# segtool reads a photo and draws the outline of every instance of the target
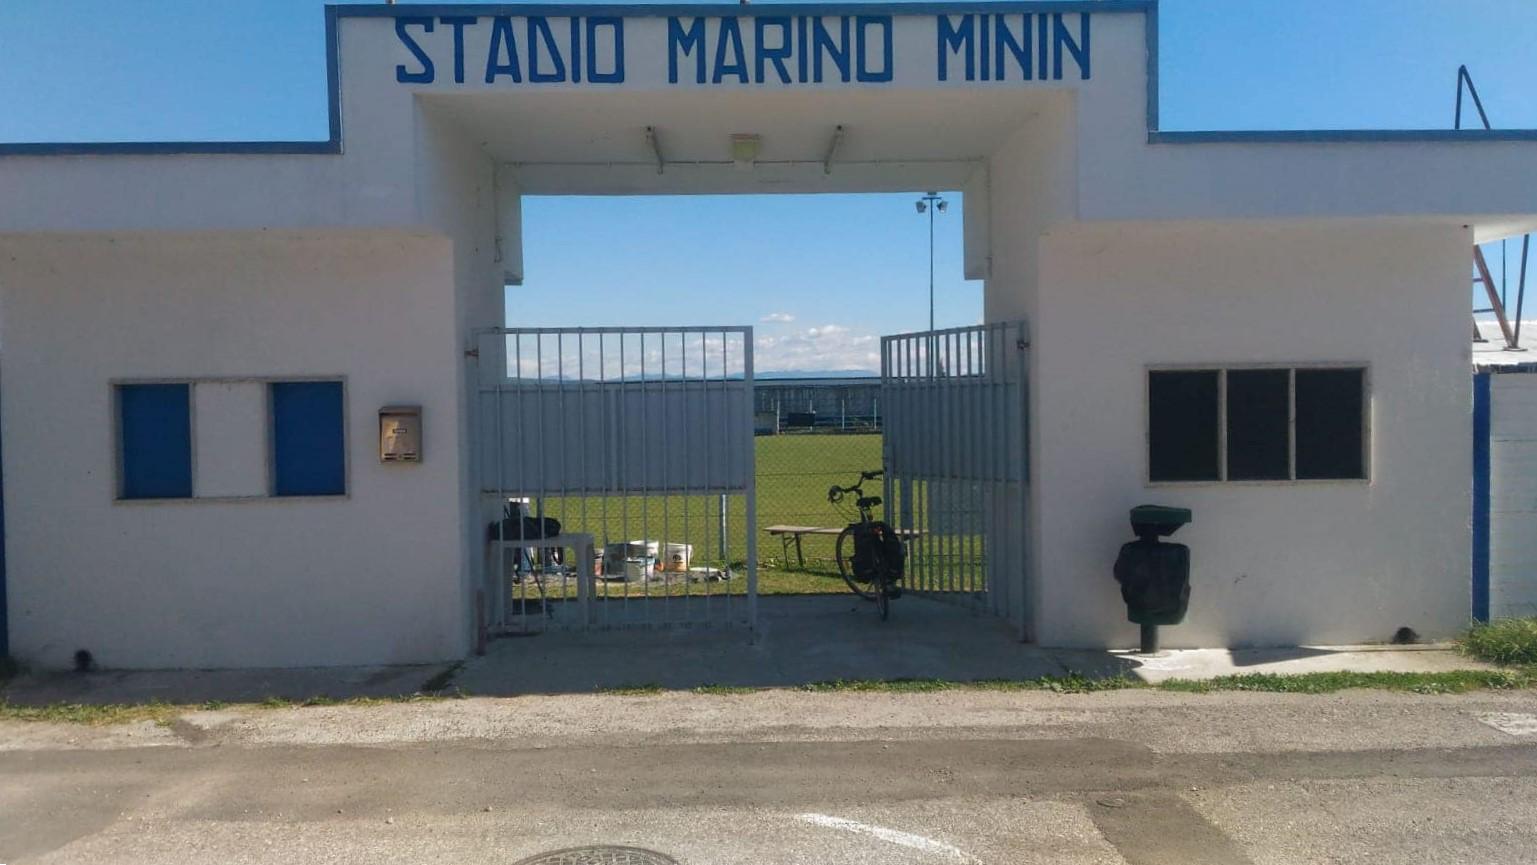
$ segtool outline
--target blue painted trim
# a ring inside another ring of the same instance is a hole
[[[1159,128],[1160,93],[1159,76],[1159,25],[1158,0],[1153,0],[1146,14],[1144,24],[1147,56],[1146,61],[1146,81],[1147,85],[1146,104],[1146,124],[1151,138]]]
[[[1490,461],[1491,419],[1491,376],[1486,373],[1478,373],[1473,378],[1473,447],[1471,589],[1471,615],[1477,621],[1488,621],[1490,613],[1490,570],[1491,548],[1490,514],[1491,510],[1491,468]]]
[[[5,503],[3,477],[3,468],[0,468],[0,658],[6,657],[9,653],[9,634],[7,590],[7,579],[5,533]],[[0,463],[3,463],[3,457],[0,457]]]
[[[326,152],[335,153],[342,153],[342,124],[340,100],[340,76],[338,6],[328,4],[325,8],[325,36],[327,75],[328,127],[329,137],[325,143],[330,149]]]
[[[293,142],[271,141],[225,141],[205,142],[188,141],[184,142],[50,142],[0,143],[0,156],[133,155],[232,154],[336,154],[341,152],[338,141],[311,141]]]
[[[1537,141],[1537,129],[1455,130],[1351,130],[1202,131],[1150,131],[1149,143],[1158,144],[1251,143],[1370,143],[1393,142],[1488,142]]]
[[[1000,2],[793,3],[757,6],[719,3],[692,5],[605,4],[601,5],[537,4],[468,5],[464,4],[354,5],[326,5],[325,13],[328,119],[328,139],[321,141],[46,142],[0,143],[0,157],[71,155],[184,155],[201,154],[334,155],[343,152],[339,61],[340,18],[388,18],[417,15],[453,16],[540,15],[552,17],[610,15],[638,18],[684,15],[705,17],[775,15],[933,15],[975,13],[996,14],[1046,13],[1143,14],[1146,21],[1147,69],[1146,122],[1150,144],[1537,141],[1537,129],[1501,130],[1309,130],[1287,131],[1164,131],[1160,130],[1159,31],[1158,0],[1004,0]]]
[[[1537,141],[1537,129],[1477,130],[1381,130],[1359,129],[1331,130],[1251,130],[1163,131],[1160,125],[1159,36],[1158,0],[1150,0],[1146,15],[1147,73],[1147,118],[1148,140],[1149,144],[1198,144],[1221,143],[1266,144],[1316,143],[1476,142]]]
[[[759,5],[723,4],[602,4],[586,5],[533,3],[529,4],[415,4],[385,5],[381,4],[330,6],[340,17],[387,18],[424,15],[493,17],[498,15],[563,17],[608,15],[635,18],[683,16],[698,17],[734,17],[814,15],[834,16],[873,15],[903,16],[977,13],[990,14],[1055,13],[1146,13],[1157,0],[1005,0],[1001,2],[906,2],[884,3],[780,3]]]

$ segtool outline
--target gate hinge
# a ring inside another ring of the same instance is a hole
[[[478,349],[469,349],[464,351],[464,356],[469,357],[478,358],[480,354]]]

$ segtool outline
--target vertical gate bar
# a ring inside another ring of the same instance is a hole
[[[593,582],[598,582],[598,575],[603,575],[603,604],[598,606],[600,623],[606,626],[613,611],[608,601],[613,592],[609,582],[609,562],[604,561],[604,554],[609,546],[609,499],[613,494],[613,443],[616,437],[613,433],[613,419],[609,412],[609,349],[604,332],[598,331],[598,380],[593,386],[593,400],[598,406],[598,429],[602,431],[597,443],[603,448],[604,468],[598,498],[598,523],[604,530],[592,533],[592,555],[596,562]]]
[[[961,488],[964,482],[963,462],[966,456],[964,425],[966,408],[961,356],[961,334],[958,330],[947,339],[949,358],[947,367],[949,374],[945,383],[951,392],[952,416],[950,420],[952,450],[948,457],[950,480],[949,504],[952,512],[950,543],[951,548],[950,583],[952,592],[963,592],[964,574],[962,567],[963,547],[963,496]]]
[[[949,462],[954,451],[953,442],[951,393],[946,381],[948,369],[948,335],[940,335],[931,331],[928,338],[934,353],[930,378],[932,391],[931,396],[937,426],[936,447],[931,449],[935,469],[930,484],[929,505],[932,510],[931,525],[937,524],[944,532],[935,531],[936,551],[936,591],[944,593],[950,590],[948,561],[950,554],[950,540],[944,502],[947,487],[952,483]]]
[[[965,499],[961,488],[965,481],[964,463],[967,458],[965,424],[965,383],[961,333],[954,332],[950,358],[950,380],[948,384],[953,395],[950,400],[954,407],[954,416],[949,426],[955,449],[950,454],[951,495],[950,500],[951,523],[956,531],[950,537],[951,552],[953,552],[950,567],[952,592],[965,592],[965,536],[962,532],[965,528]]]
[[[658,442],[661,457],[662,485],[662,527],[657,539],[658,546],[657,565],[661,563],[663,549],[670,531],[670,504],[677,488],[677,481],[674,477],[673,454],[667,429],[670,419],[667,388],[668,384],[667,347],[670,331],[664,330],[660,334],[660,393],[658,404],[660,417]],[[661,582],[663,613],[663,624],[669,624],[673,618],[673,589],[668,578],[654,564],[653,573]]]
[[[885,473],[881,477],[881,498],[885,499],[885,519],[895,525],[898,530],[898,538],[905,538],[901,531],[903,525],[894,516],[898,507],[895,492],[896,488],[895,477],[898,467],[891,451],[891,437],[881,432],[881,467]],[[881,391],[891,382],[891,336],[881,336]]]
[[[1021,591],[1018,605],[1019,633],[1022,640],[1030,636],[1032,609],[1030,602],[1029,565],[1030,555],[1028,530],[1033,516],[1029,513],[1030,497],[1031,467],[1029,461],[1029,428],[1032,421],[1029,414],[1030,346],[1032,342],[1027,321],[1016,325],[1017,336],[1015,342],[1018,347],[1013,356],[1015,361],[1015,393],[1012,398],[1017,400],[1020,410],[1020,419],[1016,427],[1013,445],[1019,453],[1021,462],[1019,482],[1015,488],[1019,513],[1019,567]]]
[[[641,523],[640,540],[642,545],[641,558],[642,611],[647,625],[651,625],[651,581],[646,578],[644,559],[648,550],[651,461],[650,457],[649,416],[650,390],[646,367],[646,331],[639,331],[641,415],[640,433],[641,441],[640,494],[640,515]],[[627,547],[626,556],[630,552]]]
[[[958,452],[955,424],[957,414],[953,374],[954,360],[950,333],[937,336],[940,359],[936,366],[935,386],[939,389],[941,411],[940,415],[941,431],[940,469],[944,478],[939,490],[941,494],[939,511],[946,531],[941,540],[940,556],[943,569],[940,576],[941,592],[954,592],[954,553],[953,516],[955,475],[954,462]]]
[[[709,408],[712,395],[709,368],[709,344],[708,333],[701,331],[700,336],[701,379],[700,383],[701,403],[704,409],[700,419],[703,442],[705,472],[704,477],[706,481],[716,477],[713,461],[714,451],[712,439],[704,425],[710,415]],[[707,483],[705,492],[700,501],[700,521],[707,526],[711,515],[709,505],[712,499],[719,500],[709,492],[715,485]],[[706,575],[704,582],[704,618],[711,621],[714,610],[712,586]],[[689,559],[685,566],[685,578],[690,578],[693,572],[689,569],[697,566],[695,551],[690,549]],[[709,540],[708,528],[701,528],[702,535],[701,540]],[[705,544],[700,544],[697,552],[702,556]]]
[[[588,416],[589,389],[585,373],[585,330],[577,330],[577,366],[578,404],[581,412],[578,427],[581,442],[578,451],[581,467],[581,488],[579,510],[580,524],[584,533],[592,534],[594,539],[593,560],[597,559],[596,536],[588,519],[588,500],[591,494],[590,468],[587,463],[590,448],[588,438],[589,426],[587,422]],[[595,571],[586,574],[578,573],[578,579],[589,582],[596,603],[599,588]],[[578,565],[582,558],[578,555]]]
[[[974,593],[985,599],[987,590],[985,575],[982,569],[982,554],[981,541],[984,529],[982,522],[986,509],[985,502],[986,476],[982,466],[986,445],[983,419],[986,409],[986,394],[983,375],[983,348],[986,338],[986,328],[980,328],[976,331],[975,340],[972,387],[974,395],[973,432],[974,447],[972,461],[972,475],[975,480],[971,502],[973,506],[972,527],[972,576]]]
[[[537,333],[534,337],[538,402],[537,414],[539,475],[535,493],[530,502],[532,514],[541,523],[544,516],[544,504],[548,493],[549,475],[549,456],[546,448],[549,400],[548,388],[543,361],[543,351],[544,333]],[[564,613],[564,598],[561,607],[553,608],[550,602],[544,550],[533,550],[531,554],[535,586],[539,589],[540,603],[548,619],[553,609],[559,609]],[[520,522],[521,540],[528,541],[525,524]]]
[[[921,501],[924,512],[924,521],[928,528],[927,582],[931,591],[939,591],[942,579],[939,570],[939,560],[942,553],[942,543],[936,532],[936,516],[934,507],[935,481],[940,468],[937,447],[924,448],[924,471],[922,477],[925,489]],[[938,389],[936,375],[939,358],[938,346],[931,332],[926,334],[922,345],[927,356],[923,380],[923,389],[915,407],[915,416],[921,411],[928,431],[919,441],[928,441],[938,446],[942,441],[943,425],[940,411],[932,410],[938,408],[941,395]],[[922,411],[925,405],[930,406],[930,411]]]
[[[630,619],[630,602],[631,588],[629,584],[627,564],[628,553],[630,497],[634,482],[630,476],[630,450],[627,431],[629,427],[626,416],[628,408],[627,355],[626,346],[628,334],[621,330],[618,334],[619,340],[619,377],[616,401],[614,436],[620,459],[616,467],[620,502],[620,530],[621,538],[617,543],[625,544],[621,567],[621,583],[623,587],[622,622],[627,624]]]
[[[519,480],[528,478],[526,454],[528,439],[526,432],[526,412],[521,410],[524,397],[523,380],[522,337],[520,333],[514,336],[516,383],[513,392],[515,396],[514,405],[517,421]],[[508,603],[517,607],[518,613],[519,629],[526,634],[528,627],[526,603],[518,604],[518,595],[526,602],[526,586],[522,581],[522,550],[518,547],[513,547],[514,572],[520,580],[517,584],[508,586]],[[504,515],[508,505],[508,491],[505,487],[505,474],[499,485],[498,504]],[[522,535],[521,520],[513,520],[519,527],[519,539]],[[505,355],[506,346],[504,337],[502,349]]]
[[[744,454],[746,462],[746,489],[745,513],[747,572],[747,615],[749,628],[756,631],[758,627],[757,592],[758,588],[755,458],[755,451],[750,447]],[[751,431],[750,415],[754,376],[753,359],[753,330],[749,327],[743,330],[743,406],[739,411],[745,410],[749,414],[747,432]]]
[[[980,473],[976,471],[975,462],[979,457],[980,440],[978,422],[980,412],[979,393],[976,387],[976,364],[974,360],[974,340],[979,339],[981,334],[980,328],[969,328],[965,333],[965,374],[962,380],[966,388],[966,434],[969,441],[965,461],[964,471],[966,492],[963,545],[965,560],[965,591],[974,598],[976,593],[977,577],[975,570],[975,541],[976,523],[980,510],[979,504],[974,500],[979,489]]]
[[[556,348],[557,360],[556,368],[560,415],[559,430],[561,458],[559,508],[560,515],[565,518],[563,525],[569,524],[570,495],[571,491],[569,445],[573,433],[567,398],[570,385],[564,372],[564,331],[557,334]],[[583,626],[591,627],[593,623],[593,611],[590,587],[592,575],[582,575],[579,568],[575,572],[579,607]],[[561,559],[559,563],[563,598],[569,596],[572,568],[568,562],[563,549],[558,551]],[[578,564],[582,559],[581,550],[571,549]]]
[[[700,402],[698,391],[690,377],[687,352],[689,340],[687,332],[679,332],[680,347],[681,383],[683,390],[683,431],[683,494],[682,498],[683,520],[679,543],[688,544],[692,539],[690,535],[690,512],[692,503],[693,459],[691,428],[693,407]],[[684,588],[685,602],[683,612],[686,621],[694,622],[697,611],[686,567],[680,574]]]
[[[728,332],[723,329],[720,334],[721,338],[721,355],[722,399],[723,409],[721,415],[723,442],[730,442],[729,408],[730,402]],[[727,497],[722,495],[722,559],[723,577],[730,563],[729,554],[729,542],[724,529],[728,504]],[[726,619],[732,622],[732,598],[734,587],[727,583],[724,601]],[[727,446],[723,451],[723,470],[730,457],[731,449]],[[724,469],[721,476],[725,477],[728,473]]]
[[[695,401],[695,395],[689,375],[687,355],[687,334],[679,331],[680,384],[682,405],[679,413],[682,419],[683,459],[680,466],[682,474],[682,489],[683,525],[680,543],[688,543],[689,513],[692,467],[689,462],[693,456],[690,446],[690,434],[692,405]],[[682,613],[684,621],[692,621],[693,610],[690,584],[685,570],[682,577],[684,599]],[[666,560],[665,548],[659,548],[659,555]]]
[[[1005,505],[1004,514],[1012,513],[1019,502],[1013,497],[1020,488],[1014,485],[1014,476],[1011,472],[1015,439],[1013,409],[1017,352],[1010,352],[1010,342],[1017,344],[1016,331],[1011,325],[998,329],[995,338],[996,363],[998,372],[995,386],[993,435],[995,442],[993,449],[998,466],[995,475],[999,498]],[[1002,519],[995,521],[994,529],[997,533],[997,562],[991,567],[990,576],[1005,583],[1004,592],[1024,594],[1024,560],[1020,553],[1022,540],[1009,531],[1010,523]],[[1016,602],[1011,593],[1000,598],[995,608],[1006,617],[1008,609],[1001,605]]]

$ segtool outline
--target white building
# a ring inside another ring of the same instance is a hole
[[[1431,638],[1453,634],[1469,617],[1471,402],[1467,269],[1472,245],[1537,226],[1537,136],[1529,133],[1170,133],[1158,131],[1156,4],[1147,0],[976,5],[633,7],[341,6],[329,10],[331,137],[327,142],[0,146],[0,335],[9,651],[42,666],[66,666],[81,647],[110,667],[202,667],[416,662],[461,657],[473,648],[484,575],[486,425],[475,421],[485,372],[466,362],[480,328],[502,326],[504,284],[521,280],[519,195],[964,190],[967,277],[984,279],[987,322],[1028,321],[1028,410],[1011,417],[1029,451],[1022,509],[993,499],[995,543],[1024,545],[990,566],[997,610],[1046,646],[1127,646],[1136,640],[1110,572],[1131,506],[1149,501],[1192,507],[1193,607],[1165,644],[1215,647],[1385,640],[1403,625]],[[379,411],[393,405],[421,406],[421,461],[380,461]]]

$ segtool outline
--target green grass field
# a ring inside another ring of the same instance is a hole
[[[827,503],[828,487],[853,483],[862,470],[880,468],[882,458],[880,434],[764,436],[755,439],[759,573],[760,594],[848,592],[836,571],[833,536],[807,536],[802,543],[807,565],[803,571],[795,566],[793,547],[787,564],[781,543],[762,530],[776,524],[843,526],[858,516],[851,504],[842,510]],[[589,532],[601,543],[640,539],[693,544],[695,565],[741,569],[746,559],[745,499],[738,495],[729,498],[724,552],[721,548],[718,496],[654,496],[644,499],[637,497],[574,497],[545,499],[545,514],[559,519],[565,532]],[[712,594],[745,592],[745,581],[735,580],[723,584],[675,583],[668,585],[608,584],[599,590],[620,594]],[[565,589],[546,583],[546,592],[553,596],[574,593],[574,587]],[[868,486],[868,491],[880,495],[878,482]]]

